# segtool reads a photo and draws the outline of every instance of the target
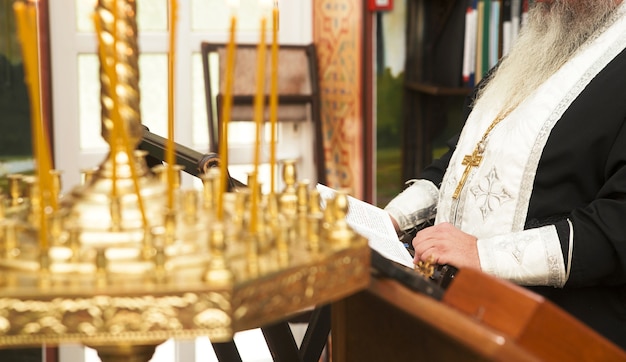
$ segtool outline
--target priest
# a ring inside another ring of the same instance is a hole
[[[459,136],[451,141],[451,150],[430,166],[386,207],[399,233],[433,219],[434,224],[419,231],[412,241],[416,261],[429,260],[462,268],[473,268],[527,287],[549,299],[626,350],[626,3],[621,0],[536,0],[529,11],[528,20],[510,52],[476,89],[467,105],[465,124]]]

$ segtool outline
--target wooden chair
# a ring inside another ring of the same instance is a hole
[[[320,99],[318,82],[317,59],[314,45],[284,45],[279,47],[278,96],[279,100],[278,113],[278,132],[277,159],[297,158],[298,174],[312,182],[325,183],[326,179],[320,109]],[[219,149],[219,142],[221,131],[221,109],[225,85],[223,74],[226,70],[226,50],[227,44],[203,42],[201,47],[204,75],[210,147],[209,151],[217,153]],[[256,90],[257,56],[257,44],[237,44],[236,49],[233,91],[233,105],[230,125],[239,122],[254,122],[254,97]],[[233,151],[233,145],[229,144],[229,161],[231,165],[239,163],[252,163],[245,156],[252,157],[253,152],[247,152],[252,145]],[[271,66],[269,46],[268,47],[266,65],[266,105],[263,119],[269,122],[269,95]]]

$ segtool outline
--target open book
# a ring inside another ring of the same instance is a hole
[[[413,269],[413,258],[403,244],[398,238],[388,213],[382,209],[361,200],[348,196],[348,212],[346,218],[347,223],[358,233],[368,239],[369,246],[388,259],[412,269]],[[316,188],[320,194],[321,200],[332,199],[335,195],[336,191],[333,189],[321,184],[317,184]]]

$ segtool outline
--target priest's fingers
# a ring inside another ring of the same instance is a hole
[[[417,233],[412,242],[415,251],[415,255],[418,256],[424,260],[422,256],[426,250],[432,248],[435,250],[442,251],[444,250],[439,250],[445,248],[445,244],[450,243],[454,236],[450,234],[450,228],[457,229],[450,224],[439,224],[421,230]]]
[[[435,255],[441,251],[441,246],[445,241],[441,239],[439,234],[435,232],[426,232],[422,231],[418,232],[412,242],[414,250],[414,263],[418,263],[420,261],[426,261],[430,258],[433,260],[429,260],[435,263],[437,262]]]
[[[480,268],[476,243],[477,238],[464,232],[448,223],[443,223],[422,230],[418,232],[412,243],[415,251],[415,262],[421,260],[425,261],[432,255],[436,256],[436,260],[438,264],[450,264],[459,267],[467,267]]]

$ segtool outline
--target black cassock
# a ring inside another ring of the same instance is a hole
[[[573,253],[570,276],[564,288],[544,287],[528,287],[533,291],[543,295],[626,350],[626,51],[621,51],[587,86],[568,108],[552,130],[539,161],[525,225],[526,229],[547,225],[556,225],[564,256],[564,261],[568,262],[569,232],[568,218],[572,223],[574,232],[573,243]],[[454,147],[450,151],[424,170],[420,177],[430,180],[436,185],[440,185]],[[472,110],[466,105],[466,116]],[[450,141],[452,146],[456,143],[457,138]]]

